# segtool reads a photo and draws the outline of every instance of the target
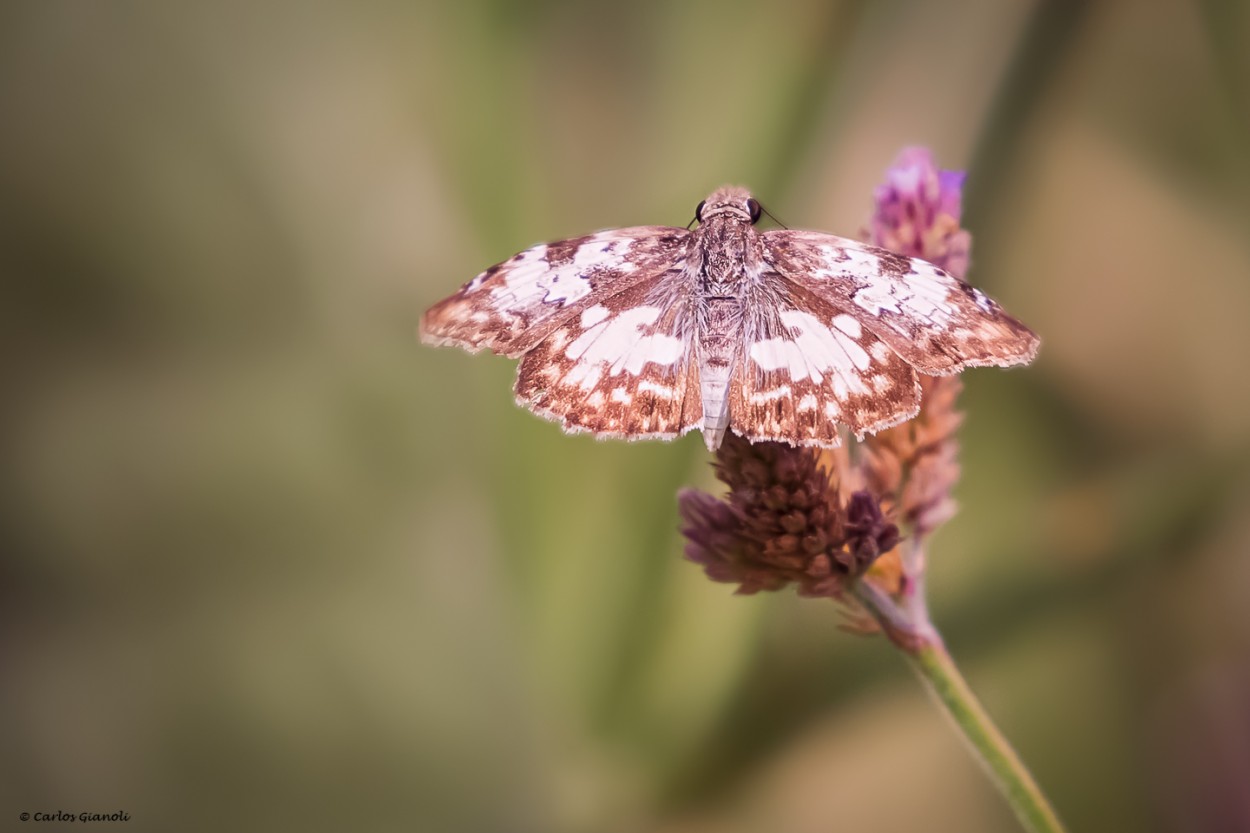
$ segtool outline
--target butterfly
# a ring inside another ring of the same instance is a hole
[[[798,446],[836,447],[844,428],[861,438],[914,417],[920,406],[919,374],[946,376],[974,366],[1027,364],[1037,353],[1040,338],[985,294],[929,263],[828,233],[785,229],[756,231],[762,206],[745,188],[722,187],[697,205],[693,230],[663,226],[619,228],[535,246],[485,270],[425,313],[419,326],[422,341],[521,358],[515,389],[517,402],[573,432],[589,432],[598,437],[671,439],[701,429],[708,448],[715,451],[728,429],[750,441],[779,441]]]

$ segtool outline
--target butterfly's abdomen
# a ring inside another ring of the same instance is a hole
[[[736,298],[712,298],[702,301],[698,350],[701,395],[703,404],[703,419],[702,430],[709,449],[714,450],[719,446],[729,422],[728,391],[739,342],[742,316],[741,301]]]

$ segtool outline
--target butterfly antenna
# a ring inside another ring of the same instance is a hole
[[[760,204],[762,212],[776,223],[783,229],[790,229],[777,218],[764,206]]]

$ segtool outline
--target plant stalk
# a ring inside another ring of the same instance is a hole
[[[942,706],[1009,804],[1026,830],[1032,833],[1065,833],[1060,820],[1024,764],[975,696],[947,651],[939,634],[929,621],[911,622],[905,612],[886,594],[866,581],[855,583],[853,594],[878,623],[889,638],[905,655],[930,692]]]

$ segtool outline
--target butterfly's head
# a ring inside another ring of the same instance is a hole
[[[734,186],[725,186],[716,190],[696,207],[695,219],[701,223],[705,223],[712,218],[718,216],[728,216],[753,224],[759,220],[762,212],[761,206],[745,188]]]

